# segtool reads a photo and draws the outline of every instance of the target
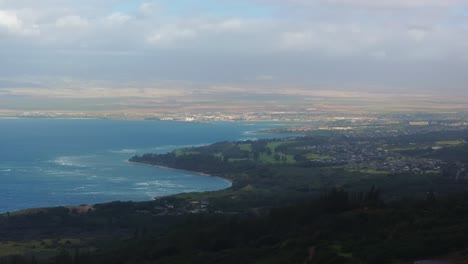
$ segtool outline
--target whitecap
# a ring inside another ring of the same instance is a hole
[[[122,149],[120,150],[109,150],[109,152],[119,154],[133,154],[139,152],[135,149]]]
[[[138,149],[137,152],[141,152],[162,151],[171,151],[176,149],[194,147],[200,147],[209,145],[209,143],[199,143],[201,144],[182,145],[167,145],[159,146],[148,148],[142,149]]]
[[[149,186],[151,185],[147,182],[144,182],[140,183],[135,183],[136,186]]]
[[[83,192],[78,194],[82,195],[98,195],[103,193],[101,192]]]
[[[185,186],[178,184],[174,183],[171,181],[161,181],[155,180],[157,181],[153,181],[145,182],[135,183],[136,186],[143,186],[154,187],[173,188],[182,188]]]
[[[255,141],[259,139],[256,137],[250,137],[248,138],[240,138],[236,141]]]
[[[258,134],[258,131],[260,130],[257,130],[253,131],[246,131],[242,132],[243,135],[247,135]]]
[[[186,189],[179,191],[182,193],[190,193],[199,192],[202,190],[196,189]]]
[[[112,177],[114,178],[110,178],[109,181],[114,182],[119,182],[128,181],[128,178],[124,177]]]
[[[63,157],[59,157],[51,161],[53,163],[61,166],[74,167],[78,167],[83,168],[87,166],[79,162],[82,157],[76,156],[77,157],[69,156],[61,156]]]

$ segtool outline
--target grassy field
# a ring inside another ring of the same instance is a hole
[[[278,152],[274,152],[276,153],[272,155],[269,155],[262,153],[259,158],[259,160],[263,163],[274,163],[272,164],[279,163],[294,163],[296,162],[293,155],[286,155]],[[285,159],[286,160],[282,160],[281,158],[278,160],[275,159],[275,154],[279,155],[280,157],[284,157]]]
[[[387,175],[391,173],[388,171],[381,171],[370,169],[363,169],[361,170],[349,170],[352,172],[357,172],[365,174],[382,175]]]
[[[269,142],[267,145],[268,148],[273,152],[275,152],[276,148],[287,143],[294,143],[294,141],[286,141],[288,142],[280,141],[272,141],[274,142]]]
[[[39,258],[44,258],[51,257],[56,255],[60,249],[70,250],[74,250],[76,248],[82,247],[83,243],[80,239],[74,238],[65,238],[61,239],[55,239],[33,240],[11,241],[6,241],[0,242],[0,257],[4,257],[18,255],[33,255]]]
[[[286,154],[276,150],[277,148],[285,144],[290,144],[296,141],[271,141],[266,146],[270,153],[261,153],[258,157],[258,161],[263,163],[280,164],[285,164],[283,163],[291,164],[296,162],[293,155]],[[250,158],[238,158],[230,157],[229,160],[231,162],[243,161],[248,160],[253,160],[253,147],[251,143],[242,143],[240,144],[236,144],[240,151],[245,151],[249,152]],[[185,156],[183,155],[201,154],[201,153],[191,148],[186,148],[184,149],[179,149],[174,152],[176,157]],[[219,158],[224,158],[224,154],[221,152],[218,152],[209,154]],[[330,157],[328,156],[322,156],[318,155],[314,158],[320,158],[325,159]]]
[[[438,146],[460,146],[465,144],[465,141],[461,140],[454,140],[450,141],[437,141],[436,144]]]
[[[175,153],[177,157],[185,155],[197,154],[199,153],[195,151],[191,151],[188,149],[179,149],[175,151]]]
[[[423,145],[413,145],[411,146],[400,146],[390,147],[389,150],[392,151],[397,151],[395,152],[402,151],[415,150],[423,148],[427,148],[429,146]]]
[[[327,155],[322,155],[315,153],[310,153],[306,155],[306,158],[311,160],[316,159],[329,159],[332,157]]]
[[[240,150],[244,151],[248,151],[250,152],[252,151],[252,147],[251,144],[247,143],[245,144],[239,144],[239,146]]]

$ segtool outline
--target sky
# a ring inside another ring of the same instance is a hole
[[[335,90],[398,93],[420,93],[466,95],[468,88],[468,0],[224,0],[156,0],[152,1],[128,0],[0,0],[0,88],[53,85],[58,86],[75,81],[81,85],[103,83],[110,87],[124,84],[143,85],[154,82],[169,82],[179,84],[180,88],[214,86],[253,87],[268,89],[282,89],[297,88],[315,90]]]

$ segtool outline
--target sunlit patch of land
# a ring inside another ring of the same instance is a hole
[[[81,88],[72,86],[65,88],[0,88],[0,117],[26,116],[31,117],[52,117],[146,119],[150,118],[174,120],[191,120],[191,115],[196,115],[194,119],[215,120],[221,116],[223,120],[240,120],[244,119],[271,120],[276,116],[285,119],[292,119],[301,120],[301,115],[326,113],[342,113],[353,114],[374,113],[383,114],[406,113],[451,113],[468,112],[468,99],[452,97],[444,97],[428,94],[403,94],[359,92],[302,89],[296,88],[274,89],[243,87],[210,86],[205,88],[183,89],[146,86],[141,88],[129,87],[110,88],[106,87],[99,87]]]
[[[454,140],[450,141],[440,141],[436,142],[436,145],[439,146],[457,146],[464,145],[465,143],[465,141],[461,140]]]

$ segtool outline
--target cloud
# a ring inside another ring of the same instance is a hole
[[[230,19],[223,21],[217,25],[218,27],[219,28],[223,30],[241,30],[245,24],[243,20],[239,19]]]
[[[275,76],[269,75],[259,75],[254,78],[258,81],[271,81],[275,79]]]
[[[327,0],[328,3],[334,4],[338,4],[351,5],[372,7],[379,8],[416,8],[439,7],[451,7],[456,6],[463,5],[468,3],[468,1],[460,0],[381,0],[377,1],[367,0]]]
[[[464,0],[377,0],[379,1],[373,0],[317,0],[313,1],[309,0],[282,0],[281,2],[286,3],[290,5],[297,6],[304,6],[309,7],[321,5],[329,5],[345,7],[360,7],[385,9],[392,8],[404,9],[425,8],[442,8],[462,6],[468,5],[468,1]],[[272,1],[264,0],[264,2],[280,2],[275,0]]]
[[[188,28],[168,27],[153,32],[148,35],[146,39],[148,43],[154,46],[159,47],[167,47],[170,45],[176,45],[184,41],[189,40],[194,38],[198,35],[196,31],[192,29]]]
[[[359,61],[362,69],[380,69],[372,63],[381,63],[387,65],[373,76],[381,76],[382,82],[394,82],[386,74],[389,68],[412,64],[416,70],[431,65],[440,65],[445,61],[468,61],[468,16],[461,16],[467,9],[468,0],[244,0],[235,0],[242,8],[225,11],[234,0],[212,1],[207,2],[192,0],[133,1],[129,0],[78,1],[68,0],[0,0],[2,8],[0,12],[0,75],[5,74],[87,74],[91,64],[98,77],[108,71],[107,78],[119,78],[122,74],[119,68],[131,64],[125,73],[130,77],[153,78],[156,71],[161,73],[160,78],[181,79],[185,81],[202,81],[227,80],[244,82],[247,76],[274,76],[274,83],[296,81],[304,85],[312,83],[315,78],[306,71],[328,65],[330,76],[350,80],[356,79],[359,74],[358,69],[340,72],[336,69]],[[416,74],[407,78],[415,83],[425,83],[424,78]],[[454,69],[450,83],[463,79]],[[150,59],[140,62],[147,58],[158,58],[166,55],[171,58],[166,60]],[[67,56],[69,60],[63,60],[61,56]],[[255,11],[247,12],[248,7]],[[321,74],[316,79],[327,75]],[[459,86],[465,82],[458,81]],[[197,74],[203,71],[207,74]]]
[[[324,23],[320,24],[307,25],[301,30],[290,31],[282,33],[279,38],[279,48],[286,50],[308,52],[324,53],[331,55],[350,55],[371,52],[375,49],[380,47],[385,41],[387,37],[372,27],[364,25],[331,23]]]
[[[147,2],[142,4],[141,4],[139,8],[138,7],[138,12],[144,16],[148,17],[152,16],[156,14],[160,11],[161,7],[158,5],[154,3]]]
[[[88,20],[77,15],[68,15],[70,16],[66,16],[58,18],[55,24],[57,28],[83,28],[88,26],[89,24]]]
[[[15,14],[3,11],[0,11],[0,26],[1,26],[10,32],[14,33],[18,33],[22,31],[22,22]]]
[[[38,29],[37,25],[31,25],[27,26],[18,16],[15,12],[7,11],[0,10],[0,34],[2,30],[7,33],[15,35],[24,36],[39,35],[40,33],[39,29]]]
[[[407,31],[408,36],[412,39],[416,41],[422,41],[431,33],[431,29],[422,27],[410,27]]]
[[[119,12],[115,12],[105,17],[104,20],[107,23],[111,25],[116,25],[125,23],[132,19],[131,16],[128,15],[124,13]]]
[[[364,55],[374,58],[377,53],[403,57],[412,52],[418,53],[423,42],[431,51],[424,54],[432,56],[445,56],[448,50],[458,50],[460,54],[467,52],[450,41],[451,34],[458,35],[467,31],[461,25],[457,33],[454,24],[468,24],[446,14],[439,14],[438,10],[431,12],[392,12],[391,16],[379,15],[374,12],[358,10],[362,6],[383,8],[396,7],[417,8],[421,6],[452,6],[468,2],[460,0],[392,0],[371,1],[367,0],[287,0],[283,1],[261,0],[256,1],[266,6],[275,5],[298,5],[315,7],[307,10],[306,14],[285,10],[272,17],[243,17],[241,13],[237,16],[227,15],[209,16],[198,13],[180,15],[173,11],[169,12],[168,2],[143,2],[137,8],[126,11],[112,11],[112,7],[126,1],[109,0],[94,4],[90,1],[86,0],[84,5],[78,5],[72,1],[44,0],[42,6],[27,0],[3,0],[5,4],[17,8],[12,11],[0,13],[0,28],[12,35],[42,33],[41,39],[37,43],[52,49],[73,49],[73,43],[77,43],[75,49],[80,50],[84,47],[95,52],[117,49],[121,52],[133,51],[137,49],[173,49],[191,52],[221,51],[226,52],[296,52],[337,56]],[[39,7],[33,11],[29,9],[27,16],[21,3]],[[356,11],[342,11],[343,6],[356,7]],[[23,17],[33,17],[36,21],[23,21]],[[33,48],[35,43],[25,43]],[[326,9],[322,5],[329,5]],[[51,21],[55,27],[51,27]]]

